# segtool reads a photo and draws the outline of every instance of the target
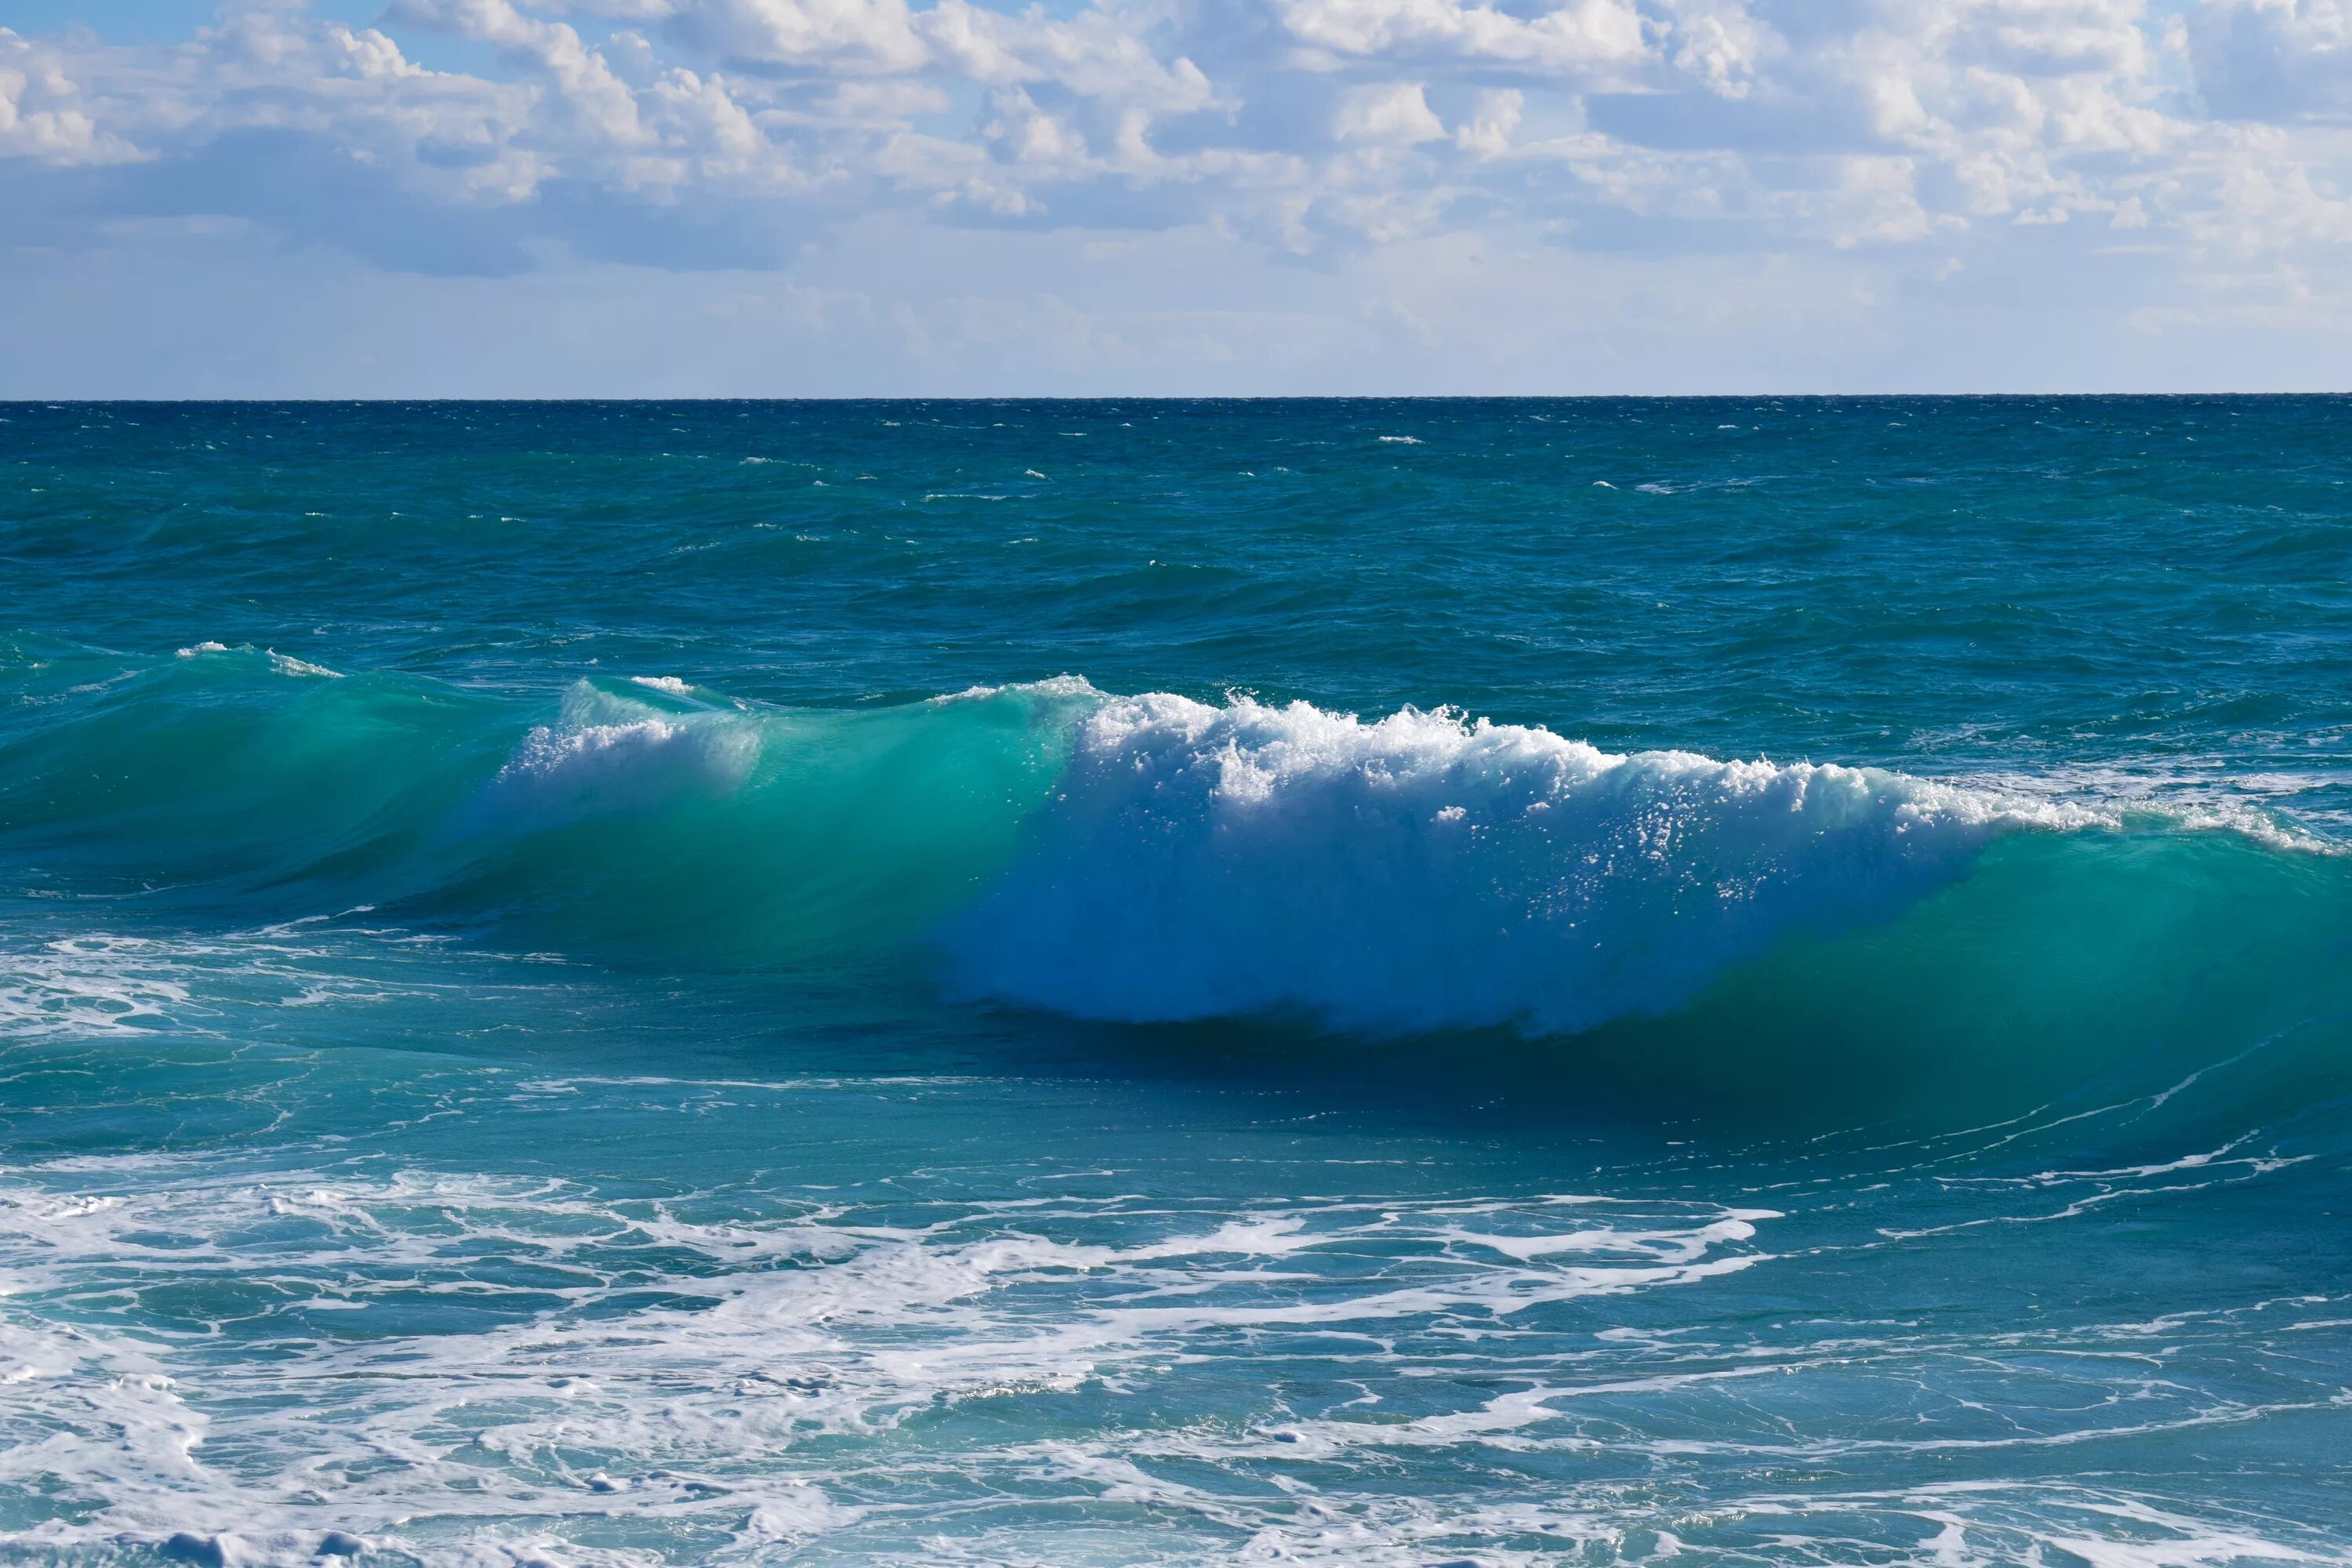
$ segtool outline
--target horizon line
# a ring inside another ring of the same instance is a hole
[[[310,405],[691,404],[1057,403],[1297,403],[1646,402],[2014,401],[2041,400],[2352,399],[2352,387],[2330,390],[2194,390],[2145,391],[1571,393],[1129,394],[1085,393],[960,394],[592,395],[552,396],[481,395],[365,395],[91,396],[0,395],[0,407],[242,405]]]

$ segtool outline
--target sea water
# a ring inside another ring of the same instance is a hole
[[[1320,1564],[1985,1564],[2135,1568],[2352,1559],[2352,400],[2147,399],[0,406],[0,1556],[21,1563]]]

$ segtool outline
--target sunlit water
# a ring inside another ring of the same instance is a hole
[[[0,1554],[20,1562],[570,1563],[2094,1564],[2097,1567],[2352,1561],[2352,402],[2259,400],[0,407]]]

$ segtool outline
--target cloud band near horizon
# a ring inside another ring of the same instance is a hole
[[[397,0],[378,15],[235,4],[174,37],[0,34],[0,391],[19,395],[524,392],[1532,391],[2345,385],[2351,359],[2352,0],[1111,0],[1015,11],[957,0]]]

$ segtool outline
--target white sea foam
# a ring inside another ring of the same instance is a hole
[[[770,1561],[798,1552],[875,1563],[1297,1563],[1418,1568],[1446,1561],[1538,1565],[1589,1546],[1601,1562],[1721,1552],[1735,1560],[1989,1565],[2057,1552],[2111,1568],[2347,1561],[2317,1534],[2097,1486],[1991,1479],[1887,1489],[1764,1489],[1720,1479],[1993,1444],[2061,1447],[2254,1421],[2281,1407],[2157,1383],[2118,1405],[2105,1357],[2146,1357],[2150,1325],[2134,1321],[1996,1331],[1783,1322],[1781,1311],[1711,1321],[1703,1303],[1659,1317],[1657,1290],[1692,1290],[1776,1262],[1753,1246],[1771,1210],[1573,1194],[1464,1198],[1300,1196],[1235,1205],[1021,1184],[1029,1195],[865,1205],[836,1193],[614,1196],[567,1180],[345,1165],[260,1172],[219,1153],[68,1158],[0,1177],[0,1494],[72,1498],[0,1551],[90,1554],[182,1537],[248,1563],[306,1563],[333,1531],[431,1565]],[[1945,1384],[1979,1363],[1989,1377],[2071,1379],[2031,1433]],[[1613,1468],[1525,1489],[1462,1481],[1541,1455],[1657,1465],[1655,1482],[1629,1494]],[[1183,1366],[1220,1368],[1247,1403],[1185,1405]],[[1879,1407],[1897,1391],[1923,1411],[1872,1432],[1845,1431],[1836,1411]],[[2270,1303],[2265,1334],[2331,1321],[2316,1300]],[[782,1096],[871,1092],[888,1079],[764,1086]],[[2178,1318],[2161,1325],[2164,1344],[2193,1342],[2214,1327]],[[142,1321],[121,1309],[153,1289],[173,1309]],[[1674,1478],[1702,1459],[1726,1468],[1685,1492]],[[46,1302],[86,1302],[78,1323],[40,1317]],[[1648,1296],[1647,1331],[1609,1326]]]
[[[2079,804],[2113,816],[2144,816],[2185,831],[2232,833],[2274,849],[2334,857],[2352,851],[2352,845],[2274,814],[2281,805],[2336,827],[2324,811],[2313,815],[2296,797],[2337,789],[2341,781],[2328,774],[2286,771],[2232,773],[2224,770],[2219,759],[2126,758],[2101,764],[2074,764],[2037,771],[2008,771],[1980,775],[1989,787],[2039,798]]]
[[[367,1003],[414,993],[381,979],[350,972],[347,952],[293,940],[278,930],[195,937],[94,933],[0,952],[0,1040],[103,1036],[130,1031],[210,1032],[232,1006],[300,1007],[330,1003]]]
[[[1544,1031],[1581,1028],[1624,1013],[1672,1007],[1731,963],[1759,954],[1792,929],[1829,929],[1890,915],[1962,872],[1978,848],[2002,832],[2115,825],[2116,815],[2090,805],[1832,765],[1721,761],[1677,751],[1617,755],[1541,731],[1409,710],[1372,722],[1297,703],[1277,708],[1238,696],[1222,707],[1152,693],[1101,701],[1080,725],[1074,756],[1031,855],[945,935],[955,973],[969,990],[1094,1017],[1158,1021],[1302,1007],[1342,1027],[1383,1030],[1510,1024]]]
[[[908,1508],[907,1461],[876,1437],[957,1405],[1121,1385],[1209,1342],[1377,1355],[1363,1330],[1451,1345],[1543,1307],[1694,1283],[1761,1257],[1744,1248],[1750,1224],[1703,1204],[1612,1205],[1291,1199],[1200,1217],[1143,1199],[1053,1195],[957,1205],[909,1224],[815,1194],[760,1216],[708,1213],[709,1203],[611,1198],[568,1182],[352,1167],[245,1174],[215,1156],[139,1155],[0,1173],[0,1303],[73,1293],[91,1280],[172,1285],[178,1316],[134,1335],[45,1323],[0,1309],[0,1434],[38,1434],[0,1453],[0,1492],[60,1485],[88,1507],[40,1528],[48,1546],[230,1538],[247,1561],[301,1562],[334,1530],[439,1564],[515,1560],[623,1563],[596,1542],[613,1520],[738,1556],[884,1526]],[[1012,1440],[945,1460],[1011,1478],[1034,1469],[1086,1475],[1093,1493],[1158,1500],[1170,1485],[1087,1440]],[[1367,1423],[1363,1438],[1475,1444],[1483,1431],[1430,1421],[1416,1434]],[[270,1315],[273,1355],[218,1355],[222,1332],[250,1333],[254,1310]],[[1474,1214],[1489,1231],[1527,1232],[1524,1259],[1454,1233]],[[965,1537],[972,1502],[947,1500],[931,1528]],[[925,1531],[873,1561],[934,1561]],[[1547,1250],[1533,1238],[1570,1211],[1577,1239]],[[1195,1490],[1197,1507],[1245,1519],[1250,1504]],[[465,1301],[469,1330],[439,1323],[442,1297]],[[205,1321],[204,1300],[239,1315],[236,1326]],[[261,1299],[240,1288],[259,1263],[269,1284]]]
[[[319,679],[343,679],[343,673],[316,663],[279,653],[273,649],[261,649],[259,655],[275,673],[295,677]],[[176,649],[176,658],[191,660],[204,656],[234,652],[251,657],[257,652],[250,644],[238,645],[235,649],[217,640],[205,640]]]
[[[108,1032],[166,1019],[189,1000],[189,991],[176,965],[158,959],[143,942],[126,949],[117,939],[97,937],[52,942],[36,950],[0,953],[0,1038]]]
[[[761,735],[752,724],[729,713],[662,713],[582,681],[567,692],[560,724],[533,728],[491,784],[489,798],[507,806],[524,808],[536,826],[610,812],[641,810],[682,798],[719,798],[740,789],[758,762]]]
[[[342,673],[320,665],[267,649],[267,655],[274,670],[278,673],[298,677],[337,679],[344,679]]]

